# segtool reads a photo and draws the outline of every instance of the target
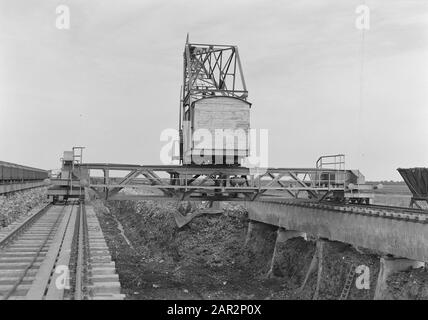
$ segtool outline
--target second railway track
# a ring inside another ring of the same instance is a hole
[[[111,259],[95,214],[92,207],[87,209],[85,205],[77,201],[71,203],[59,205],[48,205],[12,227],[2,231],[0,235],[0,300],[21,300],[25,299],[34,300],[92,299],[123,299],[124,295],[120,294],[120,286],[114,263]],[[85,217],[88,209],[90,218]],[[100,259],[100,245],[102,250]],[[100,271],[104,276],[99,276]]]
[[[318,210],[326,210],[339,212],[345,214],[352,214],[375,217],[383,219],[390,219],[399,220],[407,223],[408,221],[416,223],[428,224],[428,211],[426,210],[412,208],[392,206],[369,204],[347,204],[332,202],[318,202],[305,200],[285,199],[272,198],[267,200],[262,200],[265,202],[279,203],[290,206],[306,207]]]

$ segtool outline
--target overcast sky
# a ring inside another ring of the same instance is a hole
[[[428,166],[428,0],[365,0],[370,9],[370,28],[364,35],[363,101],[360,108],[360,88],[362,53],[362,31],[355,28],[355,8],[364,0],[234,1],[207,1],[75,0],[71,1],[27,0],[0,0],[0,160],[47,168],[58,168],[61,153],[75,145],[86,146],[84,157],[87,162],[103,162],[160,164],[159,153],[163,144],[158,137],[163,129],[177,127],[179,95],[182,78],[182,54],[187,31],[192,42],[236,44],[239,48],[252,109],[251,127],[269,129],[269,165],[275,167],[312,167],[320,154],[346,153],[348,168],[359,168],[370,180],[399,178],[396,167]],[[55,27],[56,5],[68,4],[71,14],[71,29],[61,31]]]

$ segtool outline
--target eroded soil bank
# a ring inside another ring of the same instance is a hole
[[[324,243],[321,274],[317,266],[312,273],[308,273],[316,250],[316,239],[295,238],[276,245],[276,250],[274,254],[276,232],[274,228],[266,229],[262,237],[252,241],[250,245],[246,245],[248,222],[247,213],[242,207],[226,203],[224,213],[220,215],[207,215],[196,218],[186,226],[180,229],[176,226],[173,213],[177,206],[176,202],[134,201],[121,201],[105,203],[94,200],[94,205],[119,275],[123,291],[129,299],[314,299],[338,299],[343,291],[351,266],[365,265],[370,269],[369,285],[367,289],[357,289],[354,284],[347,295],[347,299],[373,299],[379,270],[379,257],[374,253],[358,250],[348,245],[336,242]],[[388,279],[388,298],[401,299],[428,299],[428,272],[421,270],[396,273]],[[302,287],[306,277],[306,285]]]

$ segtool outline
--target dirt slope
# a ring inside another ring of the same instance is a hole
[[[241,206],[226,204],[225,212],[221,215],[198,217],[182,229],[178,229],[173,218],[173,212],[177,206],[177,202],[131,201],[110,202],[105,205],[97,200],[95,207],[119,274],[120,280],[128,299],[313,299],[318,282],[318,292],[317,299],[338,299],[342,291],[351,266],[366,265],[370,270],[370,289],[361,290],[352,285],[347,299],[373,299],[379,268],[379,256],[374,253],[357,249],[343,243],[327,241],[323,248],[321,279],[318,281],[318,269],[309,275],[305,286],[301,288],[316,250],[315,239],[304,240],[300,238],[292,239],[277,246],[272,272],[267,276],[272,260],[276,232],[270,229],[249,246],[245,246],[248,220],[246,211]],[[389,280],[390,298],[397,299],[428,299],[427,271],[414,270],[393,275]]]

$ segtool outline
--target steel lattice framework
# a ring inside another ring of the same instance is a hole
[[[76,195],[80,187],[88,187],[94,190],[101,198],[112,200],[149,199],[158,199],[167,198],[182,201],[192,200],[225,201],[253,201],[268,198],[300,198],[317,200],[321,201],[337,192],[342,193],[351,191],[347,185],[357,178],[354,172],[350,170],[340,171],[332,169],[294,168],[268,168],[262,173],[252,173],[250,169],[242,167],[235,168],[208,166],[159,166],[120,164],[82,163],[75,166],[73,170],[73,181],[57,179],[52,179],[52,184],[56,186],[68,186],[63,190],[63,194],[69,194],[70,190],[75,190]],[[137,192],[134,196],[120,192],[123,188],[132,189]],[[126,172],[127,174],[120,178],[113,177],[116,171]],[[90,173],[94,170],[103,172],[103,177],[96,177]],[[338,178],[337,174],[346,174],[345,178]],[[53,190],[54,194],[59,194],[59,190]]]
[[[183,106],[190,106],[193,102],[203,97],[208,96],[217,95],[234,97],[246,100],[248,95],[237,46],[229,45],[203,44],[192,44],[187,41],[185,47],[184,54],[183,77]]]

